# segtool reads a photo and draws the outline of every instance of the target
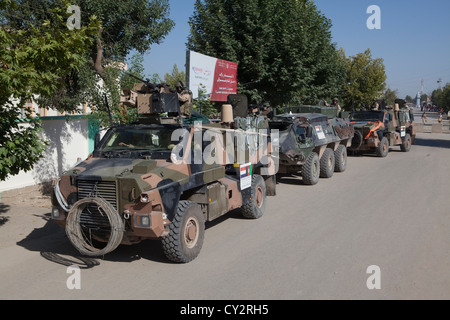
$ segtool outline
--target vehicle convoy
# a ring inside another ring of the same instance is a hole
[[[266,197],[275,195],[275,167],[271,159],[271,146],[268,128],[264,131],[247,131],[237,128],[236,124],[244,121],[251,125],[253,120],[235,119],[214,124],[188,125],[184,123],[177,93],[162,93],[147,83],[136,92],[128,92],[128,106],[135,104],[138,109],[140,118],[139,123],[130,125],[113,125],[97,143],[93,152],[88,158],[64,173],[54,188],[52,218],[65,229],[69,240],[81,254],[91,256],[102,256],[114,250],[121,244],[134,244],[146,239],[160,239],[166,258],[176,262],[189,262],[198,256],[204,239],[205,221],[211,221],[235,209],[239,209],[246,218],[257,219],[263,215],[266,204]],[[252,134],[269,142],[265,145],[259,144],[250,146]]]
[[[374,152],[380,157],[387,157],[390,146],[399,146],[403,152],[407,152],[411,150],[411,145],[415,143],[415,135],[416,135],[414,118],[412,110],[409,110],[403,100],[397,100],[394,107],[386,107],[381,110],[364,110],[356,111],[351,114],[351,122],[355,129],[355,134],[349,150],[355,153]]]
[[[318,183],[320,177],[325,178],[331,178],[334,172],[345,172],[347,164],[347,147],[350,146],[354,131],[348,120],[343,118],[337,117],[337,108],[333,107],[315,107],[305,106],[303,107],[295,107],[288,113],[276,115],[270,123],[270,129],[279,129],[279,173],[294,173],[301,172],[303,183],[307,185],[314,185]],[[309,111],[313,111],[313,113],[304,113]]]

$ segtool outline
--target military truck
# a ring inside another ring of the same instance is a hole
[[[355,134],[349,150],[355,153],[375,152],[378,157],[386,157],[389,152],[389,148],[393,146],[399,146],[404,153],[410,151],[411,147],[415,142],[415,135],[416,135],[413,111],[406,107],[406,103],[402,103],[403,100],[397,100],[394,107],[387,106],[380,110],[362,110],[356,111],[351,114],[351,122],[355,128]]]
[[[245,218],[256,219],[263,215],[266,205],[266,196],[275,196],[275,172],[271,157],[271,145],[267,130],[246,131],[235,128],[235,122],[201,125],[188,125],[184,123],[176,93],[162,93],[154,88],[145,92],[127,92],[134,97],[127,97],[128,106],[133,106],[133,100],[137,101],[140,119],[139,123],[128,125],[114,125],[109,128],[101,140],[97,137],[95,149],[89,157],[64,173],[54,188],[52,218],[65,229],[70,242],[81,254],[89,256],[102,256],[113,251],[121,244],[134,244],[146,239],[160,239],[166,257],[175,262],[186,263],[196,258],[200,252],[204,238],[206,221],[212,221],[232,210],[239,209]],[[268,140],[267,146],[260,144],[251,148],[248,143],[253,135]],[[233,145],[239,135],[241,141]]]
[[[337,108],[329,107],[314,107],[304,106],[300,107],[291,108],[288,113],[274,116],[274,119],[270,123],[270,129],[279,129],[279,173],[284,173],[288,174],[300,172],[302,177],[303,183],[307,185],[313,185],[317,184],[320,178],[331,178],[335,172],[345,172],[347,164],[347,147],[350,146],[354,131],[348,120],[343,118],[337,117]],[[296,111],[303,112],[308,111],[321,112],[319,113],[295,113]]]

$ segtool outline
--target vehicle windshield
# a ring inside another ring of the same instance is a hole
[[[171,140],[173,129],[163,128],[125,128],[123,129],[117,129],[103,145],[102,151],[121,151],[125,150],[130,151],[136,150],[157,151],[171,151],[177,143]]]
[[[351,114],[351,121],[383,121],[383,115],[385,114],[381,111],[358,111]]]

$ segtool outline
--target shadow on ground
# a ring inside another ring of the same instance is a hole
[[[10,208],[10,206],[6,204],[0,203],[0,226],[4,225],[9,219],[11,217],[7,216],[4,216],[4,214],[8,212]]]
[[[174,263],[167,259],[163,251],[160,241],[156,240],[145,240],[137,244],[131,245],[120,245],[116,250],[101,257],[92,257],[82,256],[73,246],[67,236],[64,229],[58,225],[51,218],[50,213],[43,215],[35,215],[47,221],[43,227],[35,229],[23,239],[16,244],[30,251],[39,252],[42,257],[52,262],[66,266],[77,266],[81,269],[89,269],[100,265],[102,261],[121,262],[126,262],[130,263],[137,260],[144,259],[161,263],[171,264]],[[206,222],[205,229],[207,230],[228,219],[244,219],[237,211],[233,211],[211,222]]]
[[[415,145],[420,146],[430,147],[443,148],[450,148],[450,140],[432,139],[418,138],[416,137],[415,141]]]

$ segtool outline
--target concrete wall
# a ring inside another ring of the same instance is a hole
[[[84,116],[73,116],[67,118],[63,116],[45,117],[41,118],[45,137],[49,143],[43,157],[35,166],[33,170],[26,172],[21,172],[17,175],[9,178],[5,181],[0,181],[0,192],[30,186],[51,181],[60,176],[62,172],[69,169],[76,163],[78,158],[85,159],[92,149],[92,132],[89,131],[88,119]]]
[[[447,134],[450,133],[450,126],[447,124],[442,124],[436,123],[428,124],[416,123],[416,124],[415,128],[417,133],[443,133]]]

